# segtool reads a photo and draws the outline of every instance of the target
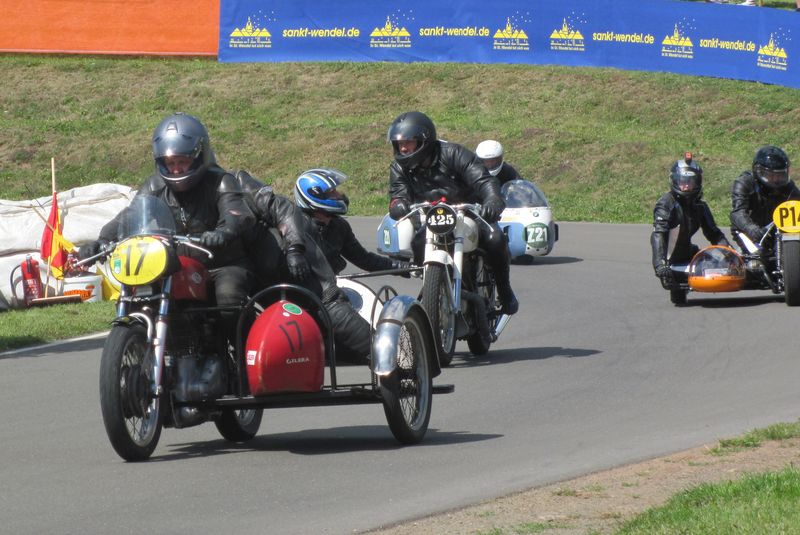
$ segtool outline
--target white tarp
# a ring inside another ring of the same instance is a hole
[[[13,274],[15,281],[11,280],[12,270],[22,262],[28,253],[40,263],[41,239],[52,202],[52,195],[34,200],[22,201],[0,200],[0,254],[0,310],[9,308],[13,298],[12,283],[16,286],[17,297],[22,298],[19,282],[20,270],[16,270]],[[76,188],[58,193],[58,205],[61,215],[64,237],[77,246],[96,239],[102,227],[128,205],[137,190],[130,187],[107,183],[101,183]],[[41,269],[43,284],[46,278],[46,265],[42,262]],[[51,279],[50,295],[54,295],[55,285]]]

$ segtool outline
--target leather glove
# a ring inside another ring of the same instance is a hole
[[[208,231],[204,232],[200,237],[200,242],[204,247],[211,248],[218,248],[225,244],[227,240],[226,234],[220,231],[214,230],[216,231]]]
[[[481,209],[481,217],[490,223],[494,223],[499,220],[503,210],[505,209],[505,204],[501,199],[495,198],[490,198],[483,203]]]
[[[78,249],[78,256],[79,260],[83,260],[90,257],[94,256],[100,253],[109,243],[107,240],[99,239],[85,244]],[[98,260],[102,263],[106,258],[102,258]]]
[[[311,270],[302,250],[298,248],[290,248],[286,254],[286,261],[288,270],[292,278],[298,281],[303,281],[309,277]]]
[[[396,198],[391,201],[389,210],[389,214],[391,218],[395,220],[399,220],[409,213],[410,209],[409,203],[403,199]]]
[[[668,284],[672,281],[673,277],[671,268],[666,264],[659,264],[655,269],[655,275],[660,278],[663,284]]]
[[[392,263],[392,269],[409,269],[414,266],[409,262],[398,260],[394,260]],[[398,273],[399,276],[406,278],[410,278],[412,272],[408,271],[403,273]]]

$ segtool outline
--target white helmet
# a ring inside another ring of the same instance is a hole
[[[492,140],[483,140],[476,148],[476,154],[483,162],[492,176],[497,176],[502,168],[503,162],[503,147],[498,141]]]

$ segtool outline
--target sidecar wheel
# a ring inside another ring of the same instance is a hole
[[[451,301],[451,294],[445,266],[440,265],[428,265],[425,270],[421,302],[428,314],[435,337],[440,349],[439,360],[441,367],[448,367],[452,360],[456,342],[455,329],[456,319]]]
[[[679,289],[670,289],[670,300],[674,305],[679,306],[685,305],[687,302],[687,290],[682,289],[678,288]]]
[[[423,326],[426,319],[420,311],[413,311],[404,319],[399,339],[397,357],[397,369],[387,376],[379,378],[379,385],[388,424],[395,438],[403,444],[416,444],[422,440],[427,430],[431,413],[432,391],[431,359],[436,357],[435,342]]]
[[[263,409],[225,409],[214,423],[222,436],[227,440],[236,443],[240,443],[248,441],[255,437],[259,429],[263,414]]]
[[[782,265],[785,299],[785,303],[789,306],[796,306],[800,305],[800,241],[784,241],[782,244]]]
[[[100,363],[100,398],[101,410],[106,431],[113,448],[125,461],[140,461],[148,459],[157,445],[162,429],[161,399],[151,394],[152,354],[149,350],[145,328],[140,325],[114,325],[105,343]]]

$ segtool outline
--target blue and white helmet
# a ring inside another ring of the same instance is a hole
[[[336,188],[347,180],[348,176],[337,170],[329,168],[316,168],[304,172],[297,178],[294,190],[295,202],[301,209],[309,211],[321,210],[331,214],[342,215],[347,214],[349,199],[343,193],[336,191]]]

